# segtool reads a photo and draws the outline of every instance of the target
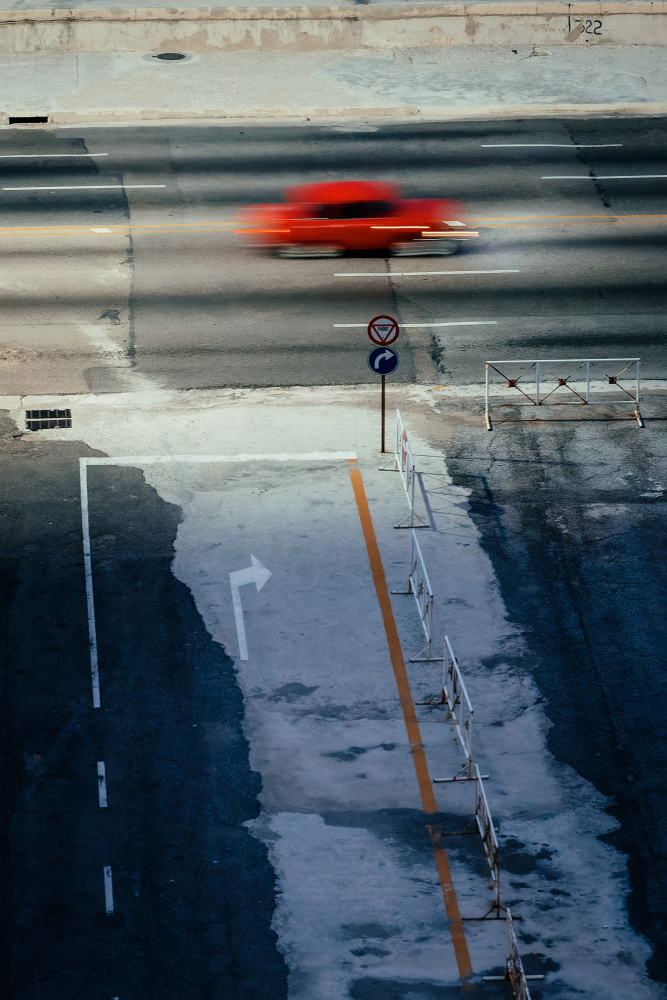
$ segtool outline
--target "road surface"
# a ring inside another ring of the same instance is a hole
[[[294,495],[276,502],[285,515],[270,533],[264,507],[281,476],[236,469],[227,486],[182,470],[161,480],[141,466],[93,468],[88,485],[103,698],[92,708],[78,459],[111,454],[179,453],[163,411],[157,424],[149,400],[174,403],[174,428],[196,448],[174,391],[199,390],[204,410],[213,398],[235,399],[248,424],[212,420],[209,439],[200,415],[191,424],[215,452],[257,451],[283,424],[261,416],[272,399],[245,390],[304,387],[321,419],[331,392],[376,381],[366,367],[366,322],[379,312],[395,314],[402,326],[395,387],[421,441],[445,457],[464,523],[459,546],[477,545],[491,568],[488,594],[500,595],[510,638],[478,654],[477,671],[509,666],[543,706],[554,767],[569,769],[614,816],[602,839],[616,847],[613,872],[631,923],[652,945],[648,966],[658,997],[667,980],[664,842],[664,492],[667,487],[661,395],[646,391],[646,429],[602,411],[599,420],[503,416],[489,435],[477,399],[486,359],[641,356],[647,386],[665,377],[667,145],[662,119],[555,120],[371,126],[19,130],[3,132],[0,214],[2,334],[0,390],[8,398],[2,428],[2,519],[5,795],[3,870],[12,890],[5,894],[3,980],[11,1000],[281,998],[290,997],[332,995],[330,982],[299,965],[289,914],[296,890],[273,842],[347,848],[330,830],[370,827],[383,844],[407,836],[420,812],[415,793],[394,801],[382,782],[404,765],[385,765],[402,738],[377,736],[373,711],[348,704],[356,670],[317,712],[331,723],[325,757],[363,770],[331,780],[330,798],[277,774],[260,734],[269,719],[288,768],[293,747],[283,729],[298,733],[308,712],[300,707],[323,682],[280,660],[280,685],[247,677],[231,622],[210,597],[253,550],[238,538],[252,526],[289,580],[291,545],[308,536],[342,589],[307,619],[323,641],[345,588],[345,544],[295,516],[290,501],[333,508],[317,525],[347,523],[331,480],[294,476]],[[399,260],[370,255],[330,260],[279,260],[240,246],[232,230],[239,205],[277,200],[288,183],[355,177],[399,180],[406,196],[452,196],[465,201],[482,234],[479,245],[456,257]],[[387,941],[407,904],[395,896],[395,913],[379,928],[337,914],[354,947],[335,962],[388,964],[383,970],[346,972],[354,1000],[448,999],[456,987],[427,985],[408,963],[416,945],[407,931],[395,966]],[[28,400],[70,398],[72,431],[20,435]],[[551,856],[504,832],[509,882],[518,899]],[[643,971],[639,953],[620,945],[608,960],[610,979],[585,984],[591,996],[628,995],[613,967]],[[272,451],[286,451],[308,431],[308,408],[299,396],[297,416]],[[565,964],[546,993],[566,995],[586,973]],[[265,656],[280,628],[269,598],[263,593]],[[367,807],[354,782],[369,775],[384,793]],[[100,418],[94,428],[76,402],[99,393]],[[436,540],[457,546],[457,533],[433,514]],[[534,968],[554,971],[549,944],[539,940]],[[269,834],[252,836],[263,810],[277,810]],[[465,601],[452,592],[441,613],[465,615]],[[507,705],[481,743],[514,722]],[[548,869],[557,893],[572,892],[567,877]],[[421,480],[431,509],[440,502],[433,481]],[[299,614],[285,634],[299,646]],[[597,819],[581,833],[596,843]],[[380,505],[382,475],[371,486]],[[474,971],[491,968],[485,951]],[[366,744],[355,726],[367,719]]]

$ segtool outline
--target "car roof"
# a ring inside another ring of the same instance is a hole
[[[285,197],[290,202],[298,202],[331,204],[362,201],[393,200],[399,197],[399,185],[383,182],[355,181],[335,181],[293,186],[285,189]]]

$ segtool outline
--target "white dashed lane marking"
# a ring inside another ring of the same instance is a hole
[[[403,328],[445,327],[458,326],[497,325],[498,321],[447,321],[449,322],[413,323],[400,323],[399,326]],[[351,323],[349,324],[333,324],[334,328],[362,328],[367,329],[368,323]]]
[[[397,272],[393,271],[385,272],[345,272],[335,273],[334,276],[339,277],[387,277],[404,276],[408,277],[415,276],[454,276],[488,274],[499,274],[520,273],[520,269],[494,269],[492,270],[439,271],[407,272]]]
[[[41,191],[70,190],[99,190],[116,189],[125,190],[166,188],[166,184],[131,184],[127,185],[119,184],[107,184],[105,185],[52,185],[30,186],[3,187],[2,191]]]
[[[540,179],[562,179],[585,180],[597,180],[602,179],[609,180],[632,179],[652,179],[667,178],[667,174],[659,175],[545,175]]]
[[[107,915],[113,915],[114,911],[113,891],[112,874],[112,870],[110,866],[105,866],[103,870],[104,874],[105,906],[105,911]]]
[[[107,807],[107,790],[106,785],[105,762],[98,762],[97,765],[98,783],[99,803],[101,808]]]
[[[31,154],[0,154],[0,159],[45,159],[68,158],[79,158],[109,156],[107,152],[101,153],[59,153],[49,154],[45,153]]]
[[[623,144],[594,144],[550,143],[494,143],[492,144],[480,144],[481,148],[564,148],[569,149],[592,148],[618,148],[623,146]]]

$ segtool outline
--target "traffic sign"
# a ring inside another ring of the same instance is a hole
[[[373,373],[384,376],[392,373],[398,368],[399,362],[399,358],[398,354],[394,349],[386,347],[377,347],[369,352],[367,363]]]
[[[399,336],[399,329],[398,322],[390,316],[378,316],[370,321],[367,330],[369,338],[376,344],[381,345],[387,345],[395,342]]]

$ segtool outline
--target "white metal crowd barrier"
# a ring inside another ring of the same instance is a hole
[[[496,832],[491,815],[483,784],[483,777],[480,773],[478,765],[473,764],[473,776],[475,783],[475,795],[474,818],[463,830],[446,834],[449,836],[459,836],[474,833],[473,825],[481,837],[486,857],[489,865],[495,898],[488,910],[481,917],[464,917],[463,920],[476,921],[483,921],[490,918],[497,919],[502,919],[500,912],[505,910],[500,901],[500,868],[499,847]]]
[[[434,595],[430,583],[417,537],[413,529],[412,534],[411,566],[409,575],[405,585],[399,589],[393,590],[391,594],[410,594],[414,595],[427,644],[419,654],[410,658],[410,662],[441,661],[442,657],[431,656],[432,640]]]
[[[501,406],[534,405],[633,405],[635,417],[639,426],[644,426],[640,411],[640,358],[602,358],[598,359],[560,359],[489,361],[485,362],[486,406],[485,410],[486,426],[489,431],[493,429],[490,413],[491,408]],[[494,374],[503,378],[504,384],[489,383]],[[617,391],[613,396],[609,386],[614,386]],[[500,397],[498,401],[491,403],[491,397]],[[626,388],[620,381],[627,382],[630,388]]]
[[[404,424],[399,410],[397,408],[394,457],[393,462],[383,467],[382,471],[399,471],[410,509],[409,515],[395,525],[396,528],[430,527],[429,523],[415,511],[415,489],[416,473],[414,460]]]
[[[452,778],[433,778],[434,783],[450,782],[464,780],[474,780],[472,752],[473,710],[457,660],[448,637],[445,635],[442,679],[440,689],[428,701],[419,703],[425,705],[447,705],[456,730],[457,737],[467,761]]]
[[[506,951],[505,976],[484,976],[482,980],[487,982],[498,981],[509,981],[511,984],[514,1000],[531,1000],[528,984],[528,980],[544,980],[544,975],[526,975],[523,968],[523,964],[519,953],[513,918],[509,907],[506,912],[507,947]]]
[[[495,892],[495,901],[485,915],[479,919],[484,919],[494,912],[498,919],[502,908],[500,901],[500,868],[499,847],[496,833],[485,792],[482,778],[477,763],[474,767],[475,787],[475,821],[484,845],[485,853],[491,872],[493,888]]]

